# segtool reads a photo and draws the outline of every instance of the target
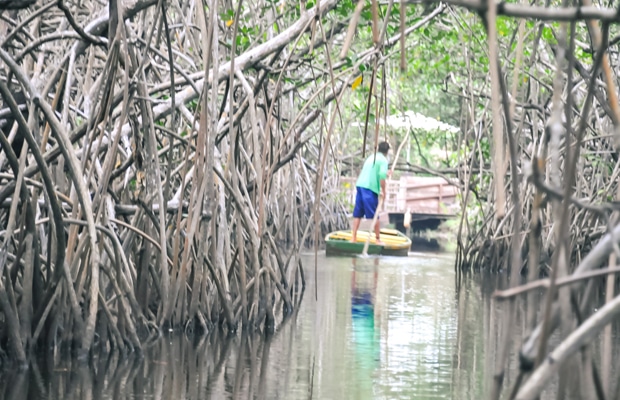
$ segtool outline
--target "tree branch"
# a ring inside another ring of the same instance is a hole
[[[620,21],[620,15],[616,9],[604,8],[600,8],[592,6],[574,7],[564,7],[560,8],[536,6],[528,6],[502,2],[497,4],[497,15],[539,20],[544,21],[578,21],[592,19],[596,19],[605,22],[616,22]],[[470,10],[484,13],[488,10],[487,1],[461,0],[450,0],[445,3],[451,5],[464,7]],[[434,1],[429,1],[423,3],[437,3]]]

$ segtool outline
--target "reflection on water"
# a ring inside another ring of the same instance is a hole
[[[37,360],[28,371],[9,371],[0,375],[0,398],[5,399],[95,400],[120,399],[277,399],[476,399],[484,397],[492,372],[493,361],[488,351],[496,346],[498,334],[496,315],[504,305],[492,301],[490,294],[500,283],[489,277],[465,278],[457,288],[452,257],[419,253],[406,258],[326,258],[320,254],[315,282],[313,255],[304,255],[308,285],[301,307],[271,338],[245,337],[224,338],[217,332],[199,340],[190,340],[184,337],[165,338],[146,349],[144,358],[121,358],[114,356],[93,361],[88,365],[74,364],[69,361]],[[506,380],[513,381],[515,365],[511,365]],[[314,297],[316,284],[319,298]]]
[[[355,378],[358,383],[351,394],[354,399],[372,398],[372,384],[373,374],[380,364],[380,329],[375,329],[375,306],[378,272],[378,265],[379,259],[375,258],[371,265],[358,267],[355,257],[352,261],[351,284],[351,341],[354,352],[354,362],[352,366],[357,372]]]

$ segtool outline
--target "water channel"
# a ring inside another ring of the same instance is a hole
[[[0,376],[0,395],[2,399],[92,400],[155,399],[159,400],[238,399],[481,399],[487,391],[493,364],[489,350],[497,344],[497,322],[492,319],[502,304],[493,301],[491,294],[498,285],[496,276],[468,276],[459,283],[456,279],[453,256],[444,254],[413,253],[407,258],[327,258],[319,253],[315,280],[313,253],[302,256],[306,272],[307,288],[300,308],[270,339],[241,337],[225,340],[216,332],[199,340],[190,340],[182,335],[162,339],[147,349],[144,358],[120,359],[116,357],[94,360],[88,366],[67,362],[37,361],[26,371],[5,372]],[[509,369],[507,380],[514,381],[514,366]]]

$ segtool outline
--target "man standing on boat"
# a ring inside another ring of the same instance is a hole
[[[356,183],[356,198],[353,213],[352,242],[357,242],[357,234],[362,218],[373,219],[377,210],[379,201],[379,197],[385,198],[386,184],[386,180],[388,173],[388,162],[387,157],[390,147],[389,143],[384,141],[378,145],[378,151],[367,158]],[[382,244],[380,241],[380,229],[378,219],[375,225],[375,232],[377,244]]]

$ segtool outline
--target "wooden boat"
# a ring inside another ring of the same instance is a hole
[[[383,244],[377,244],[374,232],[371,234],[367,231],[358,231],[356,243],[351,242],[352,234],[351,230],[332,232],[325,236],[326,247],[326,256],[348,256],[362,254],[367,239],[370,234],[369,244],[367,251],[367,255],[403,256],[407,256],[411,245],[411,239],[397,230],[393,229],[381,229],[380,234],[380,239]]]

